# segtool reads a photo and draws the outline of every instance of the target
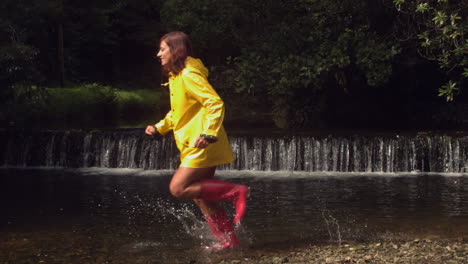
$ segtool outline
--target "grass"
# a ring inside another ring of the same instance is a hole
[[[115,100],[119,114],[118,121],[118,128],[141,127],[146,125],[155,123],[161,116],[161,105],[165,104],[162,99],[162,93],[151,90],[139,89],[141,90],[117,90]]]
[[[161,105],[165,105],[166,101],[162,99],[163,95],[162,91],[142,89],[134,90],[121,90],[108,86],[96,84],[87,84],[83,85],[64,88],[46,88],[42,90],[46,95],[43,100],[34,103],[37,110],[33,112],[28,110],[32,103],[29,101],[16,103],[15,111],[10,114],[9,119],[17,126],[33,125],[42,128],[81,129],[118,128],[123,128],[142,127],[156,122],[162,116],[161,109]]]

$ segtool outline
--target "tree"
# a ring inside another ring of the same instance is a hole
[[[43,21],[35,14],[41,12],[40,1],[9,1],[8,0],[0,2],[0,99],[1,103],[0,108],[0,120],[4,117],[5,113],[15,96],[15,87],[23,89],[31,88],[31,84],[43,81],[43,76],[37,68],[37,59],[40,53],[38,48],[30,44],[30,40],[33,36],[35,30],[41,26]]]
[[[265,109],[273,113],[273,118],[278,126],[282,127],[319,125],[321,115],[325,109],[325,100],[329,93],[327,89],[330,83],[348,92],[353,83],[365,81],[370,86],[378,86],[384,84],[392,73],[392,59],[400,50],[394,40],[383,37],[370,26],[369,19],[370,8],[366,1],[315,1],[311,0],[291,1],[266,0],[258,1],[221,1],[225,9],[216,1],[208,0],[200,1],[180,7],[179,0],[166,1],[163,11],[173,16],[165,16],[168,24],[175,28],[188,31],[194,38],[202,41],[207,49],[218,47],[213,53],[226,58],[225,67],[216,67],[215,80],[222,80],[219,84],[231,98],[240,98],[234,105]],[[213,40],[214,44],[206,43]],[[222,52],[215,51],[222,48]]]
[[[392,1],[399,13],[398,17],[400,22],[398,26],[399,38],[403,41],[418,41],[420,46],[418,50],[420,55],[426,59],[438,62],[439,66],[446,74],[448,81],[446,84],[439,88],[439,96],[445,97],[447,101],[452,101],[456,95],[460,93],[460,88],[466,84],[466,79],[468,75],[468,40],[464,38],[468,28],[468,20],[466,15],[468,11],[468,2],[464,0],[459,1],[437,0],[422,0],[418,1],[396,0]]]

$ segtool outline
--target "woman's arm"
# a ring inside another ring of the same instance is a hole
[[[172,115],[172,111],[169,111],[163,119],[153,126],[148,126],[145,132],[150,135],[154,135],[157,132],[162,135],[164,135],[173,129]]]

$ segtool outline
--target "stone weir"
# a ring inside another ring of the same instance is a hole
[[[230,140],[236,159],[233,163],[220,167],[226,170],[296,171],[325,172],[381,172],[386,173],[419,171],[423,172],[468,173],[468,137],[460,135],[396,135],[369,135],[351,134],[349,135],[331,135],[313,136],[307,135],[231,136]],[[179,155],[171,136],[161,137],[153,137],[145,135],[142,130],[88,131],[49,131],[33,132],[0,130],[0,166],[5,167],[79,167],[138,168],[160,170],[175,170],[179,163]]]

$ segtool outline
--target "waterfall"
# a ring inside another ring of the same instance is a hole
[[[468,172],[468,136],[434,135],[385,135],[367,136],[355,134],[346,136],[335,136],[331,135],[319,136],[296,135],[286,136],[231,136],[230,140],[236,159],[233,163],[220,166],[221,169],[229,170],[294,171],[367,172],[409,172],[418,171],[429,172],[462,173]],[[5,167],[91,167],[160,169],[175,170],[179,163],[179,154],[171,136],[161,137],[152,137],[144,134],[142,130],[118,130],[114,131],[46,131],[38,132],[16,131],[0,131],[0,166]]]

